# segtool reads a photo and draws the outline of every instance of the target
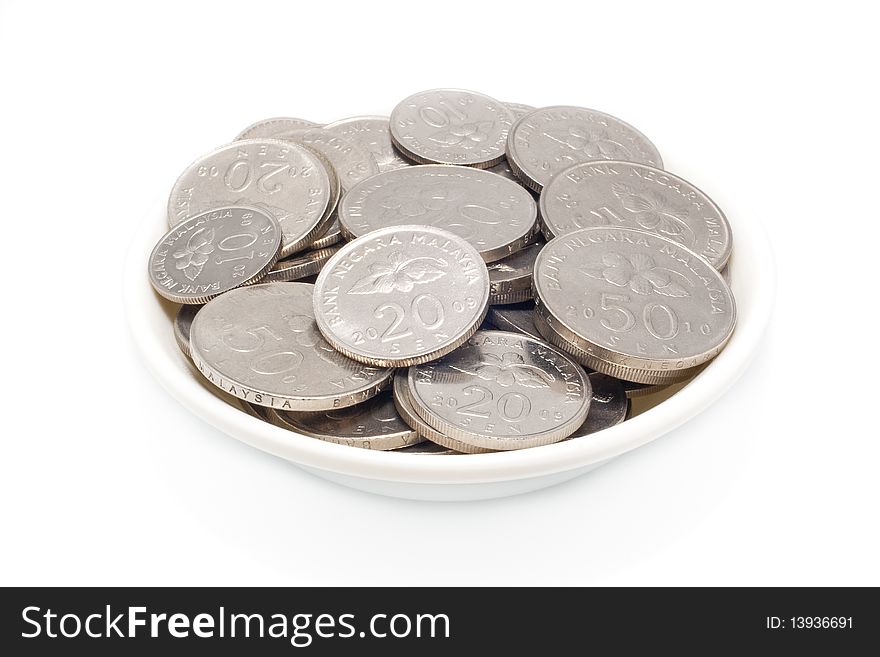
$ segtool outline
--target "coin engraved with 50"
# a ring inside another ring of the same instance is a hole
[[[390,385],[393,370],[367,367],[335,351],[322,337],[315,324],[312,305],[313,285],[279,282],[261,284],[240,288],[222,295],[203,307],[196,316],[191,329],[191,353],[196,366],[210,382],[232,395],[254,404],[285,410],[324,410],[348,406],[365,401]]]

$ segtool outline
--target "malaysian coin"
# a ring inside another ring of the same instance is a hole
[[[289,132],[309,128],[320,127],[316,123],[302,119],[285,117],[279,117],[261,120],[249,126],[236,136],[234,141],[238,141],[246,139],[259,138],[284,139]]]
[[[518,120],[508,135],[506,156],[514,172],[526,186],[538,192],[559,172],[577,163],[594,160],[621,160],[640,163],[662,168],[662,160],[656,148],[643,134],[628,124],[610,115],[581,107],[555,106],[536,109]]]
[[[406,369],[399,369],[395,374],[393,384],[393,392],[394,402],[400,416],[410,427],[426,438],[426,442],[442,447],[448,453],[487,453],[494,450],[484,449],[467,444],[443,434],[424,422],[413,407],[408,387],[408,375]]]
[[[296,131],[290,131],[284,140],[290,143],[301,144],[319,152],[331,163],[338,177],[343,195],[353,186],[359,182],[374,175],[379,172],[378,165],[372,155],[366,150],[350,141],[322,128],[315,128]]]
[[[389,118],[378,116],[360,116],[345,119],[326,125],[324,129],[334,133],[364,149],[372,155],[378,166],[379,173],[412,165],[400,155],[393,146],[390,135]]]
[[[500,330],[524,334],[535,339],[544,340],[543,336],[539,333],[534,323],[534,311],[535,305],[532,299],[521,303],[498,306],[490,306],[487,315],[489,321]]]
[[[513,122],[512,113],[504,104],[480,93],[456,89],[435,89],[414,94],[399,103],[392,112],[390,122],[391,140],[410,159],[421,163],[454,164],[488,169],[504,159],[507,136]]]
[[[302,283],[264,283],[237,289],[217,297],[201,309],[193,322],[190,341],[193,360],[200,372],[214,385],[234,396],[254,404],[284,410],[326,410],[348,406],[365,401],[390,385],[393,370],[367,367],[336,352],[321,336],[315,324],[313,306],[313,286]]]
[[[189,217],[215,207],[241,205],[256,207],[273,215],[281,225],[283,236],[281,257],[285,257],[305,248],[326,225],[330,218],[326,213],[332,194],[330,178],[320,160],[309,150],[287,142],[268,139],[250,139],[226,145],[200,158],[185,170],[174,185],[168,201],[169,225],[175,225]]]
[[[537,242],[503,259],[492,263],[487,266],[490,280],[490,294],[489,301],[490,305],[498,305],[518,303],[532,299],[531,282],[534,264],[539,252],[544,247],[544,242]]]
[[[422,442],[426,440],[403,421],[396,410],[393,398],[389,390],[380,394],[362,403],[349,407],[324,411],[296,412],[274,409],[268,409],[269,421],[277,426],[328,442],[368,449],[387,451],[398,449]]]
[[[235,207],[221,207],[198,214],[169,229],[154,248],[150,256],[148,269],[150,282],[160,295],[174,302],[186,304],[201,304],[216,296],[240,286],[261,280],[278,259],[282,238],[282,230],[277,220],[268,213],[256,208],[239,206]]]
[[[264,282],[295,281],[318,274],[326,262],[338,251],[338,246],[324,249],[311,250],[297,254],[289,258],[278,260],[272,268],[264,278]]]
[[[623,422],[629,416],[630,404],[624,385],[622,381],[598,372],[593,372],[588,375],[591,385],[592,394],[589,412],[585,421],[568,439],[572,439],[589,435]]]
[[[200,309],[202,305],[196,305],[186,304],[181,307],[175,317],[173,328],[173,332],[175,340],[179,348],[184,355],[190,358],[190,348],[189,343],[191,326],[196,314]]]
[[[310,249],[323,249],[338,244],[342,239],[341,228],[338,220],[338,216],[334,214],[332,222],[326,232],[319,238],[313,241],[309,246]]]
[[[731,230],[725,215],[705,193],[681,178],[654,167],[622,161],[595,161],[577,164],[560,172],[543,189],[539,203],[543,232],[548,240],[580,228],[595,227],[627,227],[654,233],[680,243],[703,257],[719,270],[727,263],[731,250]]]
[[[384,367],[405,366],[435,359],[462,344],[477,328],[485,316],[489,291],[488,271],[478,252],[463,239],[447,231],[428,226],[394,226],[380,229],[342,246],[321,271],[315,285],[314,309],[318,327],[324,336],[337,350],[358,361]]]
[[[349,240],[365,235],[379,228],[404,225],[427,225],[450,231],[473,245],[487,263],[501,259],[519,250],[537,235],[537,207],[531,195],[519,185],[489,172],[466,167],[442,165],[426,165],[409,167],[379,174],[352,187],[339,204],[339,219],[343,233]]]
[[[626,228],[585,228],[549,241],[536,260],[533,282],[537,302],[535,324],[545,338],[593,369],[629,381],[652,384],[671,383],[685,378],[720,352],[732,334],[736,315],[733,296],[718,272],[705,260],[676,242],[653,234]]]
[[[509,450],[541,446],[562,440],[583,424],[590,406],[591,386],[584,370],[566,355],[547,344],[523,335],[499,331],[479,331],[461,347],[438,361],[409,368],[408,387],[413,408],[425,422],[441,433],[473,446],[497,450]]]

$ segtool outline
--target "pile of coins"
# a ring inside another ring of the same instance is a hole
[[[240,401],[246,413],[297,433],[350,446],[417,454],[462,454],[531,448],[590,435],[626,420],[631,399],[690,378],[723,349],[735,328],[735,302],[724,276],[732,245],[731,229],[722,211],[697,187],[665,170],[656,147],[634,127],[608,114],[573,106],[532,107],[502,102],[472,91],[439,89],[408,96],[387,117],[356,117],[322,125],[295,118],[273,118],[250,125],[229,143],[197,159],[179,176],[168,201],[169,228],[149,257],[149,278],[159,295],[182,305],[173,328],[178,344],[206,380]]]

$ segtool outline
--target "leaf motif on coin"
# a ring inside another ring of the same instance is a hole
[[[390,255],[387,263],[373,263],[369,268],[371,274],[357,281],[347,293],[352,294],[372,294],[376,293],[387,294],[395,291],[408,292],[412,290],[415,285],[431,282],[446,275],[447,261],[442,259],[430,257],[421,257],[405,259],[402,253],[396,251]]]
[[[658,267],[650,256],[643,254],[634,254],[630,259],[616,252],[609,252],[602,255],[601,263],[589,265],[581,269],[582,273],[593,278],[602,279],[618,287],[627,287],[634,292],[641,295],[649,295],[653,293],[671,297],[684,297],[691,295],[680,283],[674,281],[673,276],[682,276],[676,272],[662,267]]]
[[[636,220],[639,226],[647,230],[655,230],[680,242],[686,237],[689,244],[694,242],[694,235],[687,223],[689,213],[686,208],[673,206],[663,195],[653,191],[643,194],[638,193],[625,183],[612,183],[611,191],[620,201],[624,209],[631,213],[636,215]]]
[[[449,364],[450,368],[460,372],[474,376],[486,381],[493,381],[504,387],[516,384],[529,388],[548,388],[550,383],[554,382],[554,377],[540,368],[525,363],[521,355],[515,352],[506,352],[500,357],[494,354],[488,353],[484,355],[484,359],[472,371],[457,365]]]
[[[182,270],[184,274],[190,281],[194,281],[201,272],[210,255],[214,250],[213,242],[215,238],[214,229],[205,227],[194,232],[189,238],[185,247],[172,255],[176,261],[176,270]]]
[[[494,121],[482,121],[458,124],[441,130],[428,137],[432,141],[445,145],[452,146],[460,146],[463,148],[472,148],[481,144],[488,140],[488,134],[494,125]]]

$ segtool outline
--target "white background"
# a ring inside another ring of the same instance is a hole
[[[3,239],[2,409],[0,584],[794,584],[880,584],[877,398],[880,191],[878,187],[877,16],[839,1],[825,12],[780,4],[651,3],[362,2],[196,3],[0,3],[0,186]],[[130,342],[123,315],[119,272],[135,227],[178,170],[257,119],[283,114],[324,122],[356,114],[387,114],[397,101],[415,91],[440,86],[472,87],[502,100],[538,105],[573,104],[602,109],[635,124],[659,146],[667,167],[709,191],[734,223],[747,214],[762,220],[774,245],[780,278],[775,316],[755,364],[727,396],[681,430],[569,484],[512,499],[467,504],[428,504],[382,498],[329,484],[224,436],[185,412],[148,374]]]

